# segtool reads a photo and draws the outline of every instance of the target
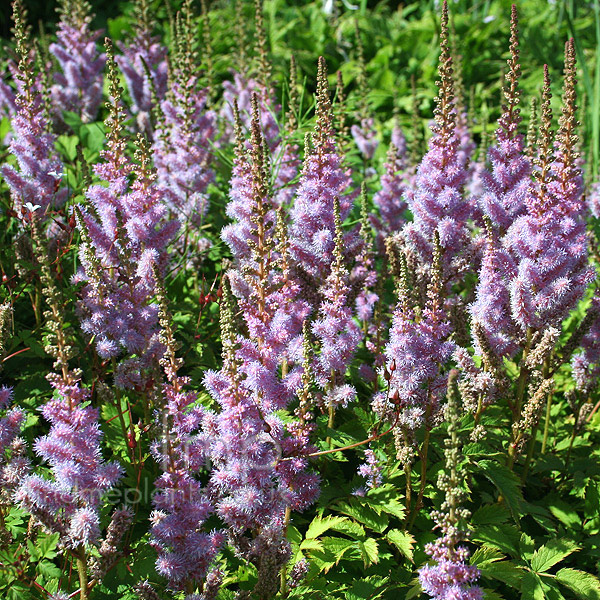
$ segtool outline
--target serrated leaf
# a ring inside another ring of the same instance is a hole
[[[362,538],[366,535],[364,527],[358,523],[349,519],[344,519],[344,521],[333,525],[331,528],[332,530],[343,533],[349,536],[357,538]]]
[[[483,565],[502,560],[505,558],[505,555],[495,548],[487,545],[483,545],[474,552],[470,560],[470,564],[478,566]]]
[[[511,514],[515,522],[519,522],[521,505],[524,500],[521,492],[519,480],[515,474],[506,467],[492,461],[484,460],[476,463],[477,468],[494,484]]]
[[[521,587],[522,600],[545,600],[544,592],[541,581],[538,575],[534,573],[529,572],[525,574],[522,580]]]
[[[522,580],[526,572],[524,568],[514,564],[510,561],[499,561],[486,563],[478,567],[482,575],[486,577],[498,580],[516,589],[520,589]]]
[[[350,516],[367,527],[381,534],[387,527],[389,523],[389,519],[386,514],[379,514],[373,509],[367,505],[360,505],[357,503],[353,502],[349,504],[345,503],[339,506],[339,511]]]
[[[563,539],[551,540],[534,552],[531,562],[531,566],[533,571],[540,573],[544,572],[562,560],[570,554],[580,549],[580,547],[572,541]]]
[[[505,505],[497,504],[493,504],[491,505],[485,505],[474,512],[471,519],[473,523],[482,525],[487,524],[496,524],[504,522],[510,518],[510,514]]]
[[[366,540],[358,542],[358,546],[362,556],[365,568],[369,566],[378,562],[379,558],[379,552],[377,542],[372,538],[367,538]]]
[[[299,545],[300,550],[307,551],[319,551],[323,549],[323,546],[321,540],[313,539],[306,539],[301,542],[300,547]]]
[[[413,546],[415,542],[415,538],[408,532],[394,529],[387,532],[386,537],[399,551],[404,556],[413,563]]]
[[[600,600],[600,580],[593,575],[579,570],[568,568],[563,568],[556,573],[556,580],[568,588],[580,598],[587,600]]]
[[[518,531],[514,525],[502,525],[498,526],[492,525],[486,525],[476,528],[472,536],[472,540],[486,543],[495,547],[505,553],[515,557],[519,555],[518,548],[520,536]]]
[[[313,539],[318,537],[335,526],[349,520],[345,517],[329,515],[323,518],[319,516],[315,517],[309,526],[305,536],[308,539]]]

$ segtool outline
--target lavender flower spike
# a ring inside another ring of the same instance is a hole
[[[59,190],[63,169],[54,149],[55,137],[49,133],[49,126],[42,99],[36,85],[34,63],[30,53],[30,43],[25,26],[26,13],[20,0],[15,0],[13,7],[18,55],[20,59],[16,72],[21,89],[16,100],[17,110],[11,120],[13,135],[9,147],[10,153],[16,158],[17,166],[4,164],[0,170],[10,189],[11,198],[16,211],[26,218],[33,212],[39,211],[37,218],[45,214],[51,205],[58,206],[65,202],[67,191],[63,188]]]
[[[351,182],[351,178],[343,166],[343,160],[336,148],[328,86],[325,60],[321,57],[318,65],[317,110],[317,119],[315,131],[312,139],[314,148],[306,152],[299,186],[295,201],[290,213],[291,218],[290,237],[290,254],[305,273],[317,279],[324,279],[328,275],[330,266],[329,259],[332,255],[335,244],[334,199],[339,198],[341,219],[345,219],[351,208],[353,196],[348,193]]]
[[[520,96],[518,83],[520,75],[517,18],[516,6],[512,5],[511,13],[510,58],[508,62],[509,69],[506,75],[506,84],[503,91],[506,102],[496,130],[496,144],[488,150],[488,159],[492,167],[492,172],[482,171],[481,176],[485,191],[479,201],[481,209],[491,222],[503,235],[515,219],[526,211],[527,198],[531,184],[531,164],[526,154],[523,135],[519,133],[518,129],[522,119],[518,108]]]
[[[102,32],[89,30],[92,19],[90,12],[90,6],[87,0],[61,0],[60,7],[61,18],[58,25],[57,42],[49,45],[50,52],[58,60],[62,72],[54,75],[56,83],[52,88],[52,97],[59,110],[77,112],[84,123],[95,120],[102,98],[103,74],[105,63],[105,55],[98,52],[96,42]]]
[[[118,55],[115,59],[123,73],[132,102],[131,112],[135,115],[139,131],[145,132],[147,136],[152,136],[151,112],[153,107],[152,86],[158,100],[161,101],[166,93],[168,75],[167,58],[167,49],[159,43],[158,38],[152,36],[151,20],[149,14],[148,0],[136,0],[136,20],[134,37],[128,44],[118,43],[119,48],[123,53],[122,57]]]
[[[448,11],[447,2],[443,3],[440,40],[441,52],[438,70],[440,79],[438,83],[439,91],[436,101],[435,120],[432,130],[433,134],[429,141],[429,149],[418,168],[415,183],[416,189],[413,197],[409,199],[409,206],[415,220],[404,228],[404,236],[409,246],[418,256],[422,264],[427,264],[433,252],[432,243],[435,231],[439,234],[441,246],[444,250],[444,264],[449,266],[455,258],[470,245],[466,224],[471,212],[470,205],[463,199],[463,189],[467,174],[456,130],[456,109],[454,99],[454,86],[452,74],[452,60],[449,49],[448,34]]]

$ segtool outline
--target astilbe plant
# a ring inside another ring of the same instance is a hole
[[[248,252],[238,254],[236,268],[230,272],[221,303],[224,364],[219,372],[207,371],[204,384],[222,409],[206,427],[214,435],[209,454],[213,465],[209,486],[216,499],[217,513],[228,527],[231,540],[241,553],[258,565],[258,585],[269,589],[277,580],[277,573],[289,556],[285,533],[290,511],[306,508],[318,494],[318,478],[307,470],[307,460],[302,456],[311,451],[304,432],[294,427],[293,421],[285,424],[276,413],[289,405],[299,384],[299,378],[292,372],[287,373],[289,350],[282,344],[296,328],[299,334],[303,323],[297,316],[307,312],[307,306],[294,299],[297,289],[286,281],[287,271],[285,267],[278,273],[281,264],[285,265],[284,246],[275,247],[269,216],[272,206],[269,194],[257,96],[253,100],[250,156],[239,157],[246,165],[244,180],[251,215],[237,215],[245,220]],[[234,334],[232,300],[228,287],[231,280],[248,332],[247,336]],[[277,373],[279,365],[283,368],[281,378]]]
[[[83,281],[81,308],[82,328],[89,336],[95,336],[96,350],[102,358],[116,359],[124,352],[130,356],[120,364],[116,377],[117,384],[122,387],[140,386],[144,382],[142,370],[152,367],[161,351],[158,335],[157,307],[151,303],[155,288],[152,270],[155,264],[162,272],[168,260],[166,247],[179,226],[178,221],[167,221],[163,193],[156,181],[156,175],[150,166],[148,150],[142,138],[138,140],[137,158],[140,164],[132,184],[128,184],[136,165],[126,154],[127,144],[122,132],[123,114],[120,105],[120,90],[111,53],[107,45],[111,97],[106,127],[109,132],[106,150],[102,151],[104,162],[95,166],[95,174],[109,185],[95,184],[86,192],[91,205],[77,208],[77,223],[82,236],[80,254],[82,267],[76,277],[76,281]]]
[[[49,130],[50,126],[42,97],[36,84],[36,71],[30,51],[31,46],[26,25],[26,12],[20,0],[13,2],[13,12],[19,61],[15,74],[20,83],[20,90],[16,99],[16,111],[11,120],[11,126],[13,133],[9,146],[10,153],[15,157],[17,165],[4,164],[1,168],[1,172],[9,187],[14,209],[19,215],[27,218],[36,211],[45,216],[51,206],[60,206],[66,200],[67,190],[61,184],[63,167],[54,148],[56,138]]]
[[[60,112],[69,111],[77,113],[83,122],[90,122],[95,119],[102,100],[103,72],[105,65],[105,56],[97,50],[97,41],[102,32],[91,30],[92,13],[88,0],[62,0],[59,10],[61,15],[57,31],[57,42],[50,44],[49,49],[60,65],[61,71],[54,74],[55,83],[51,90],[54,107]]]
[[[55,358],[54,368],[58,371],[49,374],[47,378],[54,390],[53,398],[41,407],[41,413],[50,424],[50,432],[37,438],[34,446],[36,454],[51,466],[51,479],[32,473],[23,478],[15,492],[15,500],[43,526],[52,533],[58,533],[60,542],[77,562],[82,600],[88,599],[88,549],[101,540],[100,513],[104,496],[115,486],[122,474],[122,467],[115,462],[103,461],[100,445],[102,434],[98,423],[99,411],[90,405],[91,392],[81,384],[81,370],[69,368],[69,361],[74,355],[74,349],[69,343],[69,334],[64,320],[63,301],[55,282],[39,222],[34,215],[31,222],[32,234],[48,309],[45,313],[50,333],[46,340],[46,352]]]
[[[546,74],[546,97],[542,109],[542,139],[534,192],[527,197],[527,213],[515,220],[507,232],[505,244],[517,263],[517,273],[510,283],[512,317],[525,333],[528,329],[539,330],[550,325],[557,326],[582,297],[594,274],[587,265],[588,241],[584,219],[585,211],[581,170],[577,163],[577,149],[575,89],[575,52],[573,40],[566,43],[563,105],[554,150],[551,145],[549,93],[549,80]]]
[[[154,97],[161,102],[167,90],[168,71],[167,60],[167,48],[161,44],[158,38],[152,35],[152,27],[147,0],[137,0],[135,5],[136,19],[133,38],[126,44],[118,43],[119,48],[123,54],[115,57],[116,61],[123,73],[131,100],[131,111],[136,118],[137,128],[150,137],[153,132],[151,115],[154,104]]]

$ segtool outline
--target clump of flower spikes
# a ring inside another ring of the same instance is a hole
[[[105,162],[95,165],[95,174],[107,182],[108,186],[97,184],[90,187],[86,195],[92,204],[76,208],[81,239],[80,254],[82,267],[76,278],[86,282],[81,293],[82,328],[87,334],[95,336],[96,349],[101,358],[116,358],[124,351],[133,356],[120,364],[116,383],[124,388],[143,384],[141,370],[151,366],[161,351],[158,336],[157,307],[152,304],[154,289],[153,265],[164,268],[167,258],[166,247],[179,226],[177,220],[167,221],[163,193],[155,181],[156,175],[150,168],[148,151],[143,139],[139,138],[137,156],[140,168],[126,155],[126,141],[122,133],[123,114],[120,105],[120,91],[110,45],[107,41],[107,50],[110,84],[109,116],[106,122],[108,133],[107,148],[101,152]],[[129,188],[129,179],[137,169],[136,177]]]
[[[587,263],[587,238],[585,222],[585,207],[582,195],[583,183],[576,152],[575,53],[573,40],[566,43],[565,60],[565,78],[562,113],[553,153],[552,144],[549,74],[545,66],[542,111],[541,141],[534,184],[525,199],[526,211],[511,224],[502,240],[502,248],[495,243],[490,245],[484,265],[478,298],[473,310],[475,320],[481,321],[492,334],[491,341],[495,352],[515,353],[524,334],[558,325],[581,298],[593,275]]]
[[[214,179],[214,173],[210,165],[212,155],[210,147],[216,132],[216,117],[213,111],[207,110],[208,90],[201,87],[199,76],[193,71],[198,57],[193,38],[193,17],[190,3],[186,1],[183,11],[177,15],[176,45],[178,50],[172,64],[178,65],[171,70],[167,97],[161,104],[162,115],[158,123],[153,147],[159,185],[165,189],[165,199],[174,214],[194,235],[201,226],[208,209],[207,187]]]
[[[460,506],[465,497],[465,493],[461,488],[462,479],[460,470],[461,444],[458,433],[460,422],[458,389],[456,385],[457,371],[452,371],[449,376],[448,389],[448,402],[445,409],[448,426],[448,435],[445,452],[446,468],[439,474],[437,487],[445,493],[445,498],[440,511],[435,511],[431,514],[442,534],[436,541],[426,545],[426,553],[437,563],[419,568],[419,581],[424,592],[436,600],[483,600],[483,591],[479,586],[473,585],[479,577],[479,569],[466,563],[470,554],[467,547],[460,545],[468,537],[463,524],[470,516],[470,512]]]
[[[204,533],[202,526],[208,516],[214,512],[214,507],[200,480],[195,477],[206,465],[207,434],[201,431],[202,424],[206,417],[205,409],[197,403],[197,393],[183,389],[189,382],[189,378],[177,374],[183,361],[175,356],[176,345],[163,284],[157,282],[157,298],[160,308],[161,342],[165,352],[160,361],[168,379],[161,389],[165,402],[161,417],[163,436],[152,445],[152,453],[164,472],[155,482],[156,492],[153,496],[154,510],[151,515],[151,543],[158,554],[156,565],[158,573],[166,578],[173,589],[188,589],[192,586],[203,582],[224,538],[221,532]],[[155,268],[157,281],[161,274]]]
[[[59,112],[67,111],[76,112],[84,123],[94,121],[102,100],[103,72],[105,65],[105,55],[98,52],[96,43],[102,31],[91,31],[90,26],[93,17],[90,13],[90,6],[87,0],[61,0],[60,7],[61,16],[57,31],[57,42],[50,44],[49,49],[60,65],[61,71],[54,74],[56,84],[52,86],[52,101]]]
[[[144,132],[148,137],[152,135],[151,113],[154,105],[153,95],[161,102],[166,92],[168,76],[167,53],[167,48],[162,46],[158,38],[152,36],[152,27],[149,12],[148,0],[135,0],[136,20],[133,39],[127,44],[118,43],[118,47],[124,54],[115,58],[124,76],[131,99],[131,112],[135,115],[139,131]]]
[[[381,414],[400,412],[394,423],[409,432],[417,429],[424,424],[429,427],[440,420],[440,402],[446,392],[447,375],[440,372],[440,366],[445,364],[451,356],[455,346],[449,339],[451,328],[442,306],[442,250],[436,232],[434,239],[433,275],[427,294],[427,302],[423,310],[417,312],[413,306],[408,283],[408,270],[404,256],[400,256],[403,264],[398,293],[398,303],[393,316],[388,342],[385,348],[386,370],[389,388],[387,402],[393,401],[395,406],[381,405],[382,397],[376,397],[374,404],[375,411]]]
[[[300,285],[291,272],[283,214],[280,209],[276,214],[267,184],[267,166],[261,144],[259,101],[256,93],[253,97],[253,119],[251,131],[251,151],[247,151],[243,142],[240,123],[236,125],[238,141],[230,189],[231,200],[226,209],[227,214],[236,221],[223,229],[222,237],[230,247],[235,258],[234,269],[230,270],[229,277],[252,339],[262,339],[262,352],[272,354],[270,360],[280,361],[285,359],[287,363],[299,362],[302,324],[312,308],[300,297]]]
[[[435,231],[439,236],[441,246],[444,250],[444,264],[449,276],[456,268],[451,266],[457,257],[469,249],[470,243],[466,224],[471,212],[470,205],[463,199],[463,189],[467,174],[463,156],[460,151],[460,141],[457,135],[452,58],[449,50],[448,31],[448,12],[447,1],[443,5],[440,37],[441,51],[438,69],[440,79],[438,83],[439,91],[436,101],[435,118],[429,143],[429,149],[421,161],[416,174],[414,195],[408,197],[409,207],[413,215],[413,221],[405,226],[403,234],[409,247],[418,257],[422,266],[427,264],[433,252],[432,243]]]
[[[36,84],[36,73],[33,59],[30,53],[30,43],[25,21],[26,12],[20,0],[15,0],[13,4],[13,14],[19,62],[14,74],[19,82],[19,92],[16,99],[16,111],[11,119],[12,137],[8,149],[17,161],[17,167],[6,164],[1,167],[1,172],[9,187],[14,208],[18,214],[27,217],[33,212],[39,211],[44,216],[51,205],[60,206],[66,198],[67,190],[59,187],[62,177],[63,167],[54,149],[55,136],[49,132],[49,123],[43,100]]]
[[[330,411],[334,411],[337,406],[345,406],[356,397],[356,392],[354,387],[344,383],[346,371],[362,338],[360,327],[353,321],[353,312],[349,300],[348,272],[344,265],[343,248],[343,238],[339,202],[336,197],[334,201],[335,241],[330,273],[320,290],[322,300],[319,309],[319,314],[312,324],[312,331],[321,349],[315,361],[314,372],[318,383],[326,392],[324,400]]]
[[[340,214],[343,222],[346,218],[352,205],[353,195],[349,193],[351,178],[344,166],[342,157],[336,148],[328,86],[325,60],[320,56],[318,65],[316,122],[315,131],[311,139],[313,147],[307,144],[302,172],[296,197],[290,212],[291,223],[290,232],[290,253],[295,263],[301,271],[318,281],[327,277],[330,268],[329,259],[333,254],[335,243],[334,199],[338,198],[340,205]]]
[[[281,331],[293,329],[296,316],[276,309],[288,303],[280,300],[288,284],[279,285],[278,266],[287,274],[285,245],[275,248],[271,217],[273,213],[268,184],[257,96],[253,100],[250,156],[238,152],[238,162],[246,188],[243,192],[247,201],[247,214],[241,215],[248,239],[246,249],[236,253],[236,267],[229,276],[235,290],[248,332],[248,337],[234,334],[232,298],[226,280],[221,303],[224,364],[220,372],[208,371],[205,376],[205,385],[222,408],[209,426],[214,436],[209,453],[214,466],[209,485],[217,501],[217,513],[229,527],[233,542],[246,557],[258,562],[260,582],[264,555],[279,564],[282,559],[286,509],[301,510],[311,503],[318,492],[318,477],[306,471],[307,463],[303,456],[310,451],[309,441],[302,431],[294,428],[294,421],[285,425],[275,412],[288,407],[299,381],[292,373],[278,377],[278,368],[286,358],[277,336],[279,316],[293,319]],[[244,533],[260,534],[250,540]],[[283,236],[278,226],[279,240]]]

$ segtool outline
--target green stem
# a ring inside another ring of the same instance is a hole
[[[78,555],[76,560],[80,586],[80,600],[88,600],[89,597],[88,592],[88,582],[87,563],[84,546],[80,546],[78,550]]]
[[[541,454],[544,454],[546,450],[549,430],[550,417],[551,409],[553,394],[549,394],[547,400],[546,414],[544,428],[543,438],[542,443]]]
[[[428,427],[425,432],[425,436],[421,452],[421,475],[420,486],[415,506],[412,513],[408,528],[408,531],[410,531],[419,512],[423,505],[423,498],[426,485],[428,450],[430,438],[430,430]]]
[[[286,598],[288,596],[287,579],[287,563],[282,566],[280,577],[280,591],[282,598]],[[291,509],[288,505],[286,508],[284,520],[284,531],[286,535],[290,520],[291,516]]]

